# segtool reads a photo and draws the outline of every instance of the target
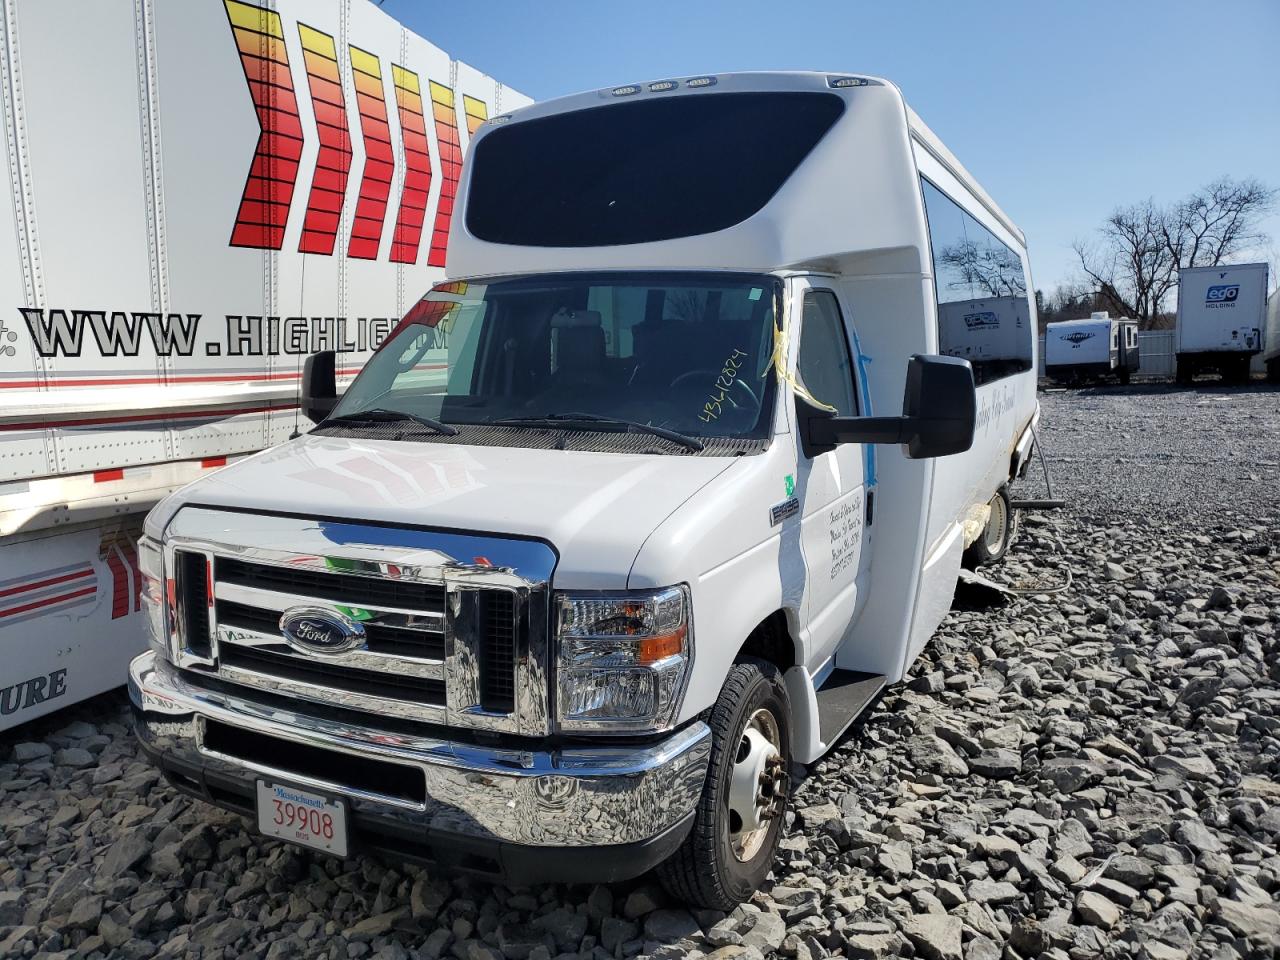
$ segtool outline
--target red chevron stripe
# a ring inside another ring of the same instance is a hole
[[[427,137],[418,75],[393,64],[392,69],[405,158],[405,174],[400,206],[393,234],[390,261],[400,263],[416,263],[427,208],[432,175]]]
[[[366,157],[347,256],[363,259],[376,259],[394,173],[394,153],[392,147],[382,80],[380,61],[371,54],[351,45],[349,52],[357,95],[357,102]]]
[[[298,28],[301,39],[320,147],[298,249],[304,253],[333,255],[351,163],[352,149],[347,124],[346,104],[339,73],[336,47],[333,37],[299,22]]]
[[[302,131],[279,13],[237,0],[223,0],[261,130],[230,241],[231,246],[281,249],[302,147]]]

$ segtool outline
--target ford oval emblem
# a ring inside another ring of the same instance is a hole
[[[300,652],[323,655],[344,653],[364,644],[365,632],[362,624],[331,608],[306,606],[290,608],[281,615],[279,627],[289,645]]]

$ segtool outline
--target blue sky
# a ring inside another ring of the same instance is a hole
[[[701,73],[753,69],[812,69],[868,73],[889,78],[902,88],[909,102],[1027,233],[1035,284],[1047,292],[1076,273],[1072,239],[1088,236],[1114,206],[1143,199],[1174,200],[1220,175],[1256,176],[1280,188],[1280,1],[1224,0],[1195,4],[1178,0],[944,3],[919,0],[767,3],[760,0],[642,0],[638,2],[533,2],[386,0],[382,9],[450,53],[537,100],[625,82]],[[1273,266],[1280,248],[1279,212],[1267,220]]]

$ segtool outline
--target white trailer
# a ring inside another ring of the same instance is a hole
[[[1045,373],[1048,378],[1061,383],[1075,383],[1105,377],[1115,377],[1124,385],[1140,367],[1137,320],[1125,318],[1113,318],[1105,311],[1092,313],[1090,318],[1055,322],[1047,325],[1045,336]]]
[[[939,303],[939,354],[967,359],[974,368],[976,382],[981,383],[1004,376],[1009,370],[1017,370],[1025,360],[1025,346],[1031,323],[1029,300],[1026,296],[1004,295]]]
[[[480,129],[466,165],[450,237],[449,281],[427,292],[336,403],[332,353],[309,358],[303,392],[314,430],[182,489],[150,512],[139,548],[152,648],[131,664],[130,689],[140,743],[183,791],[257,818],[262,832],[339,854],[364,846],[530,882],[620,880],[657,866],[681,903],[726,909],[748,897],[771,869],[789,792],[789,764],[819,759],[886,683],[900,682],[950,606],[966,547],[984,561],[1003,554],[1012,528],[1007,487],[1026,462],[1037,415],[1034,320],[1024,235],[886,81],[854,75],[761,73],[670,78],[598,90],[501,114]],[[941,304],[981,299],[991,289],[1026,299],[1019,343],[978,387],[968,361],[939,355]],[[448,376],[427,379],[418,368],[436,350]]]
[[[1247,382],[1251,357],[1264,349],[1264,333],[1269,267],[1265,262],[1182,269],[1179,276],[1176,338],[1177,380],[1188,384],[1197,373],[1216,371],[1227,381]]]
[[[125,682],[127,661],[143,647],[136,540],[144,513],[168,492],[306,428],[296,403],[302,356],[326,347],[339,349],[338,381],[347,383],[423,289],[441,278],[462,150],[483,118],[530,101],[415,35],[364,0],[323,0],[59,3],[17,0],[0,9],[8,184],[0,204],[0,289],[6,302],[0,317],[0,730]]]
[[[1265,352],[1264,356],[1268,381],[1272,383],[1280,383],[1280,288],[1272,292],[1268,300],[1266,326],[1264,336]]]

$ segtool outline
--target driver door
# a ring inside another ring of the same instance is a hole
[[[844,444],[808,459],[797,437],[797,488],[801,501],[801,539],[807,574],[807,605],[810,636],[809,663],[810,673],[816,673],[833,657],[850,628],[858,602],[858,580],[863,549],[866,489],[862,444]],[[802,320],[795,377],[813,398],[836,408],[838,416],[859,416],[857,372],[845,322],[835,291],[812,285],[800,292]]]

